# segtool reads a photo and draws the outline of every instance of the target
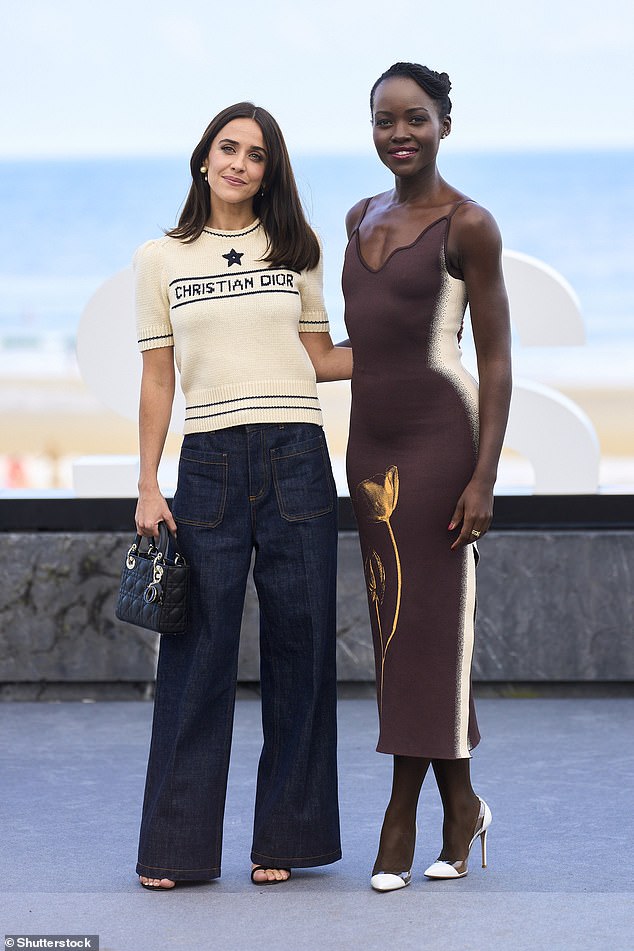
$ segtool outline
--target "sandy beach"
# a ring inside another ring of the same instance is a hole
[[[0,451],[2,483],[6,487],[55,488],[72,489],[72,460],[78,456],[111,454],[137,455],[136,422],[121,417],[100,405],[79,377],[75,375],[49,378],[5,377],[0,383]],[[634,384],[630,387],[559,387],[560,391],[575,402],[588,416],[596,429],[602,452],[601,483],[634,485]],[[345,489],[344,463],[349,405],[349,384],[321,384],[319,388],[328,439],[340,493]],[[530,468],[513,452],[504,450],[500,471],[500,484],[530,484]],[[165,456],[174,457],[179,453],[180,437],[177,433],[169,433]]]

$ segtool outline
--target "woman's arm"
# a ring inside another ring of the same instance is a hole
[[[502,242],[496,222],[486,210],[476,205],[469,204],[458,210],[453,221],[448,248],[448,257],[461,272],[466,283],[477,358],[479,382],[479,441],[477,461],[472,478],[459,499],[450,523],[450,530],[461,524],[461,530],[451,549],[456,549],[475,540],[474,531],[484,534],[489,528],[493,510],[493,489],[508,416],[511,393],[510,323],[509,310],[501,263]]]
[[[327,382],[350,379],[352,374],[352,349],[347,346],[334,345],[329,332],[321,333],[300,332],[300,338],[310,358],[316,372],[317,382]]]
[[[317,382],[328,382],[350,379],[352,375],[352,351],[347,340],[342,344],[334,345],[329,332],[309,332],[301,330],[302,318],[300,318],[300,326],[299,337],[306,350],[315,370]],[[323,314],[325,323],[326,319],[323,297],[322,270],[324,261],[320,260],[320,264],[313,272],[309,272],[310,277],[305,294],[302,295],[302,307],[305,311]]]
[[[176,534],[176,524],[159,487],[157,473],[169,426],[175,388],[175,376],[173,347],[156,348],[142,352],[143,368],[140,398],[139,421],[140,468],[139,481],[139,495],[135,517],[137,532],[145,536],[156,536],[158,523],[163,520],[171,532]]]

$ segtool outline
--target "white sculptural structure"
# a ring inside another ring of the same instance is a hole
[[[515,380],[505,444],[529,460],[535,473],[535,494],[591,494],[597,491],[600,455],[596,432],[586,414],[572,401],[551,387],[520,378]],[[128,419],[137,419],[141,364],[135,332],[132,268],[126,268],[112,276],[98,288],[83,312],[77,336],[77,357],[83,379],[103,404]],[[514,332],[522,347],[572,346],[585,344],[585,331],[578,300],[572,288],[558,272],[539,260],[517,252],[504,251],[503,262]],[[74,464],[75,492],[84,496],[136,496],[138,462],[136,457],[83,457]],[[320,387],[326,431],[341,430],[340,420],[349,413],[350,391],[346,382]],[[170,429],[181,433],[185,408],[182,393],[177,385]],[[333,456],[344,451],[334,438],[330,440]]]

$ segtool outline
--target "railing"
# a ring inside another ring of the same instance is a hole
[[[634,530],[634,495],[617,494],[613,495],[596,494],[592,495],[540,495],[496,496],[492,531],[543,531]],[[124,532],[133,530],[136,500],[129,498],[98,499],[65,497],[49,498],[0,498],[0,532]],[[356,525],[350,498],[339,498],[339,531],[355,531]]]

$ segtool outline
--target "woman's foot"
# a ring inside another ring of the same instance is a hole
[[[151,878],[144,876],[139,876],[140,884],[146,888],[160,890],[169,890],[175,886],[175,881],[164,878],[163,879]]]
[[[259,885],[269,884],[286,881],[291,877],[290,869],[284,869],[264,867],[256,864],[252,864],[251,879],[254,884]]]
[[[391,820],[386,812],[381,832],[379,847],[372,874],[374,875],[380,872],[398,874],[412,868],[416,841],[416,823],[415,819],[399,822]]]
[[[371,887],[377,891],[390,891],[402,888],[410,883],[417,827],[414,819],[412,835],[411,822],[405,823],[407,830],[401,825],[389,820],[386,812],[381,834],[379,850],[371,878]]]
[[[446,806],[443,824],[443,847],[437,861],[444,861],[453,862],[466,859],[468,855],[470,845],[478,819],[480,811],[481,802],[478,796],[473,794],[458,812],[452,813]]]
[[[434,879],[441,879],[464,878],[468,872],[468,861],[471,848],[479,837],[482,851],[482,867],[486,869],[486,836],[492,820],[491,812],[484,800],[478,799],[478,812],[475,823],[471,831],[471,836],[467,845],[463,852],[464,858],[453,859],[444,857],[446,853],[444,847],[438,860],[425,870],[425,876]]]

